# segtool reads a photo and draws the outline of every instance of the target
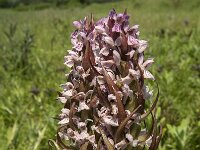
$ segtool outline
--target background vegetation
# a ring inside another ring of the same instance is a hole
[[[72,21],[81,19],[92,12],[96,19],[107,15],[110,9],[115,8],[118,12],[122,12],[126,7],[131,17],[131,24],[140,24],[141,38],[149,40],[148,55],[155,57],[155,64],[152,70],[156,77],[160,86],[161,94],[159,103],[158,114],[160,121],[164,126],[164,130],[162,142],[159,149],[164,150],[200,150],[200,63],[200,0],[141,0],[113,1],[106,3],[95,3],[95,1],[45,0],[41,1],[25,0],[0,0],[0,6],[5,8],[0,8],[0,149],[32,150],[48,148],[47,140],[55,137],[57,127],[57,123],[53,118],[59,113],[62,106],[56,101],[57,91],[60,91],[59,84],[66,82],[64,74],[69,70],[63,65],[64,60],[64,56],[71,47],[70,40],[70,34],[73,30]]]

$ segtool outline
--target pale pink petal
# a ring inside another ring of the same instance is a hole
[[[109,60],[105,61],[101,61],[102,66],[106,67],[107,68],[111,68],[111,66],[112,66],[116,63],[112,60]]]
[[[132,50],[125,55],[129,55],[131,59],[134,55],[135,51],[136,50]]]
[[[128,139],[129,142],[132,142],[133,140],[133,136],[131,134],[127,133],[125,136],[127,140]]]
[[[119,66],[120,65],[121,57],[119,53],[115,50],[113,52],[113,58],[116,65]]]
[[[114,42],[112,38],[108,36],[107,36],[105,37],[104,38],[105,42],[108,44],[112,46],[114,46]]]
[[[125,140],[120,141],[119,143],[115,144],[115,148],[118,150],[124,150],[127,146],[127,144]]]
[[[64,97],[65,96],[67,99],[70,98],[73,94],[73,90],[68,90],[66,91],[65,91],[62,93]]]
[[[129,69],[129,71],[130,75],[136,79],[138,79],[140,77],[140,73],[139,72],[132,69]]]
[[[143,40],[141,40],[140,39],[139,44],[138,52],[141,53],[147,48],[147,41]]]
[[[150,58],[146,60],[142,65],[143,67],[147,69],[152,65],[154,61],[153,58]]]
[[[133,36],[132,35],[128,35],[128,42],[127,40],[128,45],[135,46],[133,47],[137,47],[139,43],[138,40],[139,39],[137,39]]]
[[[109,54],[109,49],[105,47],[104,47],[100,50],[99,54],[101,54],[105,56],[108,56]]]
[[[142,65],[144,61],[144,57],[143,53],[139,53],[138,62],[139,65],[141,66]]]
[[[109,125],[114,126],[119,126],[118,121],[119,120],[115,119],[111,116],[104,116],[103,119],[104,122]]]
[[[65,118],[63,119],[57,123],[61,125],[69,123],[69,118]]]
[[[68,100],[64,97],[58,97],[58,99],[61,103],[65,104],[67,101]]]
[[[70,110],[66,108],[64,108],[60,111],[64,114],[69,115]]]
[[[81,27],[81,23],[78,21],[74,21],[73,24],[76,28],[80,29]]]
[[[155,80],[154,76],[147,70],[144,70],[144,78],[151,79],[151,80]]]
[[[105,30],[102,26],[95,26],[95,28],[96,32],[101,34],[106,31]]]
[[[129,85],[133,80],[129,75],[125,76],[127,77],[121,78],[123,83]]]
[[[78,112],[82,111],[83,110],[89,110],[89,108],[84,101],[80,102],[79,103]]]
[[[116,96],[112,95],[114,94],[109,94],[108,97],[109,102],[110,101],[114,100],[115,101],[116,100]]]

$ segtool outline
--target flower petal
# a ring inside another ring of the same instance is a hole
[[[112,29],[112,32],[121,32],[121,25],[117,23],[115,23]]]
[[[105,29],[101,26],[95,26],[95,30],[96,32],[101,34],[105,32]]]
[[[129,74],[136,79],[138,79],[140,77],[140,73],[139,72],[132,69],[129,69]]]
[[[128,45],[135,46],[133,47],[137,47],[139,43],[138,40],[139,39],[137,39],[133,36],[132,35],[128,35],[128,42],[127,40]]]
[[[114,46],[114,42],[112,38],[108,36],[106,36],[105,38],[104,36],[104,41],[108,44],[112,46]]]
[[[73,24],[76,28],[80,29],[82,25],[81,24],[79,21],[74,21]]]
[[[113,52],[113,58],[116,65],[119,66],[120,65],[121,57],[119,53],[115,50]]]
[[[99,54],[101,54],[105,56],[108,56],[109,54],[109,49],[105,47],[104,47],[100,50]]]
[[[139,44],[138,52],[141,53],[147,48],[147,41],[143,40],[141,40],[140,39]]]
[[[62,119],[62,120],[58,122],[58,124],[63,125],[64,124],[68,124],[69,122],[69,118],[66,118]]]
[[[144,70],[144,78],[151,79],[151,80],[155,80],[154,76],[147,70]]]
[[[149,58],[151,59],[147,59],[142,65],[143,67],[147,69],[152,65],[154,61],[153,58]]]

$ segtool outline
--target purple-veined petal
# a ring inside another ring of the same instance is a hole
[[[70,67],[70,68],[74,66],[74,62],[71,58],[70,60],[66,60],[64,64],[68,67]]]
[[[82,42],[78,42],[78,44],[77,42],[75,46],[72,47],[78,51],[81,51],[83,47],[83,43]]]
[[[150,58],[146,60],[142,65],[143,67],[147,69],[151,66],[154,61],[154,59],[152,58]]]
[[[141,40],[140,39],[139,44],[138,52],[141,53],[147,48],[147,41],[143,40]]]
[[[119,121],[111,116],[107,115],[103,117],[103,121],[107,124],[113,126],[119,126],[118,122]]]
[[[76,39],[78,35],[78,31],[74,31],[71,35],[71,37],[72,39]]]
[[[121,32],[121,25],[117,23],[115,23],[112,29],[112,32]]]
[[[144,78],[151,79],[151,80],[155,80],[154,76],[147,70],[144,70]]]
[[[128,35],[128,42],[127,40],[128,45],[135,46],[133,47],[137,47],[139,43],[138,40],[139,39],[137,39],[133,36],[132,35]]]

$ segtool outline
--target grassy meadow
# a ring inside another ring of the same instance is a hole
[[[57,121],[52,118],[59,114],[62,106],[56,99],[57,95],[57,91],[61,91],[59,84],[66,82],[65,75],[69,70],[63,64],[67,50],[71,48],[70,35],[74,29],[72,23],[75,20],[79,20],[93,12],[96,19],[106,16],[111,9],[115,8],[117,12],[122,12],[127,8],[131,18],[131,24],[140,24],[140,38],[150,41],[147,55],[155,58],[155,63],[151,69],[156,78],[160,88],[160,95],[158,107],[158,117],[161,123],[164,127],[162,141],[159,150],[200,150],[200,2],[197,0],[128,0],[123,1],[104,3],[93,3],[89,5],[72,4],[62,8],[54,7],[50,7],[38,10],[33,7],[28,8],[0,9],[0,150],[42,150],[48,149],[48,139],[54,139],[57,127]]]

